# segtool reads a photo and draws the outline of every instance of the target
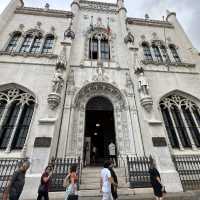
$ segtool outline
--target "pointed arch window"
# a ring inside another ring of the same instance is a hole
[[[162,53],[162,57],[163,56],[165,62],[170,63],[171,62],[168,54],[167,49],[163,44],[162,46],[161,44],[160,49]]]
[[[29,52],[30,50],[31,45],[33,40],[33,36],[30,34],[26,35],[26,36],[20,49],[21,54],[22,53]]]
[[[175,45],[171,44],[170,46],[169,44],[169,47],[171,51],[171,53],[176,63],[181,63],[181,60],[176,49]]]
[[[159,62],[163,62],[162,56],[160,52],[159,47],[153,44],[152,47],[156,61]]]
[[[18,43],[21,37],[21,32],[18,32],[14,33],[9,42],[6,49],[7,52],[14,52],[16,49]]]
[[[53,35],[48,35],[45,40],[44,45],[42,50],[42,54],[48,54],[52,53],[53,47],[54,42],[55,38]]]
[[[0,106],[1,104],[0,111],[0,149],[3,149],[8,151],[8,152],[12,150],[18,150],[23,149],[25,143],[29,128],[33,113],[35,104],[35,99],[32,95],[21,90],[17,88],[12,88],[0,92],[1,99],[0,100]]]
[[[98,45],[98,39],[94,38],[93,38],[91,39],[90,40],[90,46],[89,50],[90,48],[89,57],[91,59],[98,59],[98,48],[99,50]]]
[[[90,38],[89,43],[89,59],[95,59],[95,60],[99,59],[106,60],[104,61],[110,60],[110,48],[108,39],[105,38],[107,37],[102,37],[102,38],[94,36],[95,37]]]
[[[195,103],[184,97],[177,95],[170,95],[162,100],[160,103],[160,106],[163,118],[168,135],[170,143],[173,148],[193,148],[200,147],[200,114],[199,109],[196,105]]]
[[[152,55],[151,52],[149,45],[145,42],[142,43],[142,44],[144,55],[144,59],[147,61],[153,61]]]
[[[41,45],[41,40],[42,40],[41,36],[36,36],[33,41],[32,45],[30,49],[30,53],[36,54],[34,53],[39,53]]]
[[[110,58],[110,52],[109,43],[107,39],[102,39],[101,42],[101,59],[104,60],[109,60]]]

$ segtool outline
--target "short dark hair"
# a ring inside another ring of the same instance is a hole
[[[70,168],[70,173],[75,172],[76,172],[77,166],[76,165],[72,165]]]
[[[104,167],[105,168],[109,168],[110,164],[111,164],[109,160],[107,160],[106,162],[105,160]]]

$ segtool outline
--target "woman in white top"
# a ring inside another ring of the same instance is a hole
[[[110,165],[110,161],[106,161],[104,165],[104,167],[101,171],[100,186],[100,192],[104,193],[103,194],[103,196],[102,200],[113,200],[112,194],[111,191],[111,184],[115,184],[111,176],[110,170],[108,169]]]

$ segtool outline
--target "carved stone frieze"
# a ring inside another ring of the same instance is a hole
[[[108,13],[112,12],[117,13],[117,5],[112,3],[105,3],[101,2],[87,1],[83,0],[81,1],[80,2],[80,8],[86,10],[93,10],[93,11],[95,10],[99,12],[104,12]]]

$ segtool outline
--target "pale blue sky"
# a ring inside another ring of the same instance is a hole
[[[162,16],[165,15],[167,9],[177,12],[177,16],[184,29],[187,33],[189,37],[192,41],[195,47],[200,50],[200,28],[199,24],[200,14],[200,0],[125,0],[126,7],[128,11],[128,16],[135,17],[144,17],[145,13],[149,14],[150,18],[155,19],[162,19]],[[52,8],[65,10],[69,10],[72,0],[24,0],[25,6],[42,7],[48,2]],[[9,0],[0,0],[0,13],[4,8],[8,4]],[[97,1],[110,2],[115,2],[118,0],[99,0]]]

